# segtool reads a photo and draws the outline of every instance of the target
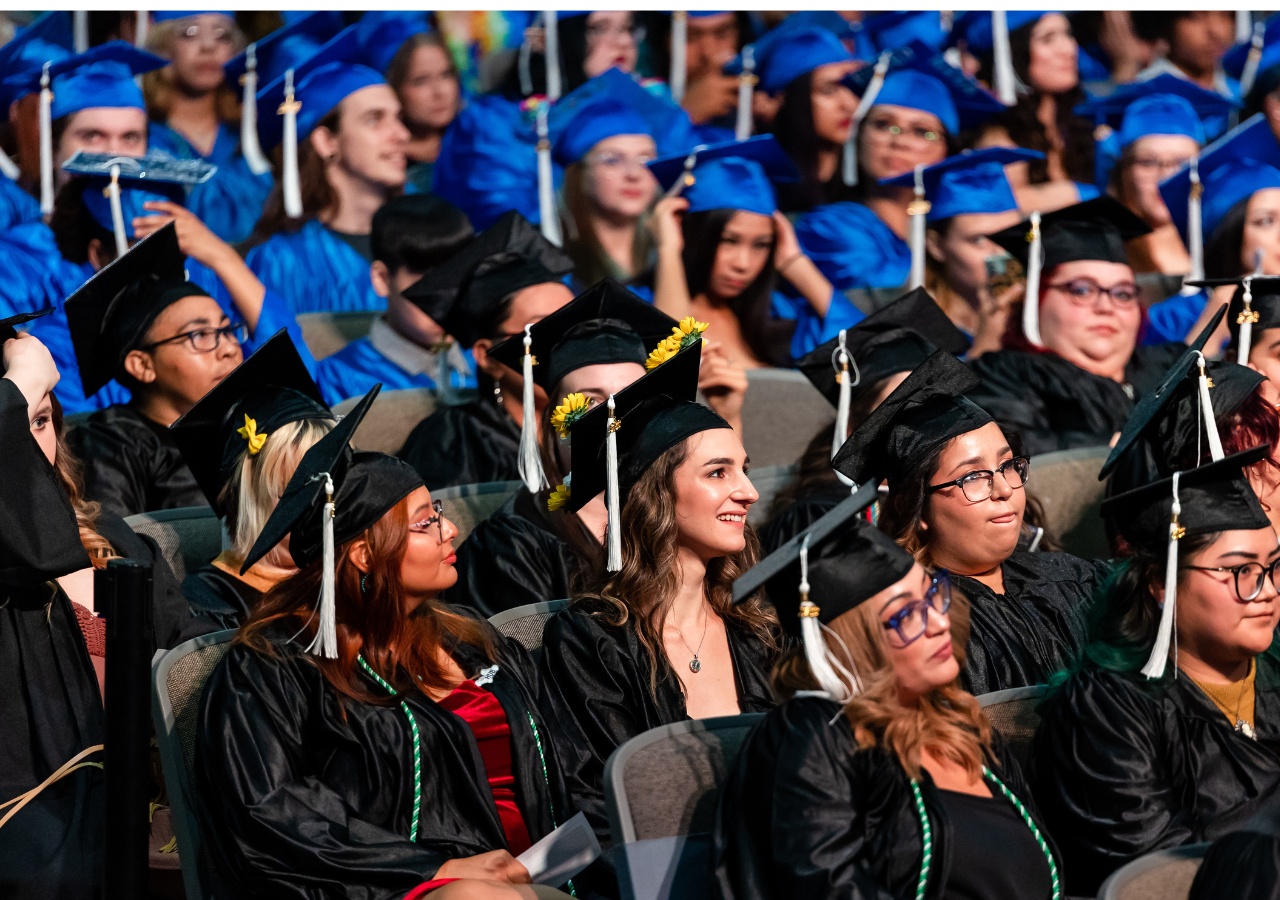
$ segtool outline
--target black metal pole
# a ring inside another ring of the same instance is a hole
[[[112,560],[95,574],[95,603],[107,618],[104,776],[105,786],[105,833],[104,896],[108,898],[143,897],[147,895],[149,826],[148,818],[150,706],[150,662],[148,649],[152,644],[152,566],[127,559]]]

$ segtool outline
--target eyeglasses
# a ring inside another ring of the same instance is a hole
[[[1000,474],[1011,489],[1022,489],[1028,480],[1029,460],[1023,457],[1015,457],[1002,463],[994,470],[978,470],[970,472],[958,479],[944,483],[930,486],[927,490],[931,493],[958,485],[969,502],[980,502],[988,499],[993,495],[995,474]]]
[[[1273,589],[1277,588],[1277,570],[1280,566],[1280,558],[1267,565],[1256,562],[1250,562],[1231,567],[1217,567],[1185,566],[1184,568],[1197,571],[1216,572],[1228,572],[1233,575],[1235,591],[1241,601],[1247,603],[1256,600],[1261,593],[1264,585],[1264,579],[1270,578]]]
[[[1142,294],[1140,286],[1133,283],[1123,283],[1109,288],[1105,288],[1093,281],[1086,279],[1074,279],[1067,282],[1049,285],[1049,289],[1057,290],[1065,293],[1075,306],[1083,307],[1095,305],[1100,296],[1105,295],[1119,306],[1126,307],[1138,301]]]
[[[195,352],[212,352],[218,348],[224,337],[238,344],[242,344],[248,337],[247,326],[243,323],[234,323],[220,328],[202,328],[186,332],[145,345],[139,348],[149,352],[163,345],[187,341]]]
[[[187,40],[196,40],[209,35],[215,42],[231,44],[234,40],[232,30],[224,26],[215,26],[207,30],[202,28],[199,24],[192,23],[180,32],[180,37]]]
[[[877,139],[884,140],[904,135],[912,137],[919,141],[931,143],[938,141],[942,136],[939,132],[919,126],[904,128],[886,119],[873,118],[866,122],[872,136]]]
[[[433,525],[437,527],[440,542],[444,544],[443,525],[444,521],[442,501],[437,499],[432,501],[433,516],[416,523],[411,523],[408,527],[410,532],[421,534],[428,534]]]
[[[1189,163],[1190,157],[1163,158],[1152,156],[1139,156],[1132,159],[1131,163],[1134,168],[1143,170],[1147,172],[1172,172]]]
[[[948,613],[952,601],[951,586],[948,574],[940,571],[933,578],[930,586],[922,599],[910,601],[890,617],[883,625],[884,629],[896,632],[902,647],[907,646],[924,635],[928,627],[928,618],[930,611],[942,614]]]
[[[624,26],[606,23],[597,23],[586,26],[586,37],[592,41],[599,41],[605,39],[623,40],[629,39],[638,44],[644,41],[646,34],[645,26],[634,24]]]
[[[591,164],[608,170],[617,171],[634,168],[646,170],[648,164],[657,158],[654,154],[644,154],[630,155],[613,152],[601,152],[589,155],[587,159]]]

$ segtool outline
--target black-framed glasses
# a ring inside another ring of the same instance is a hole
[[[175,344],[185,341],[189,342],[192,349],[197,352],[211,352],[216,350],[224,337],[242,345],[248,336],[248,329],[244,323],[233,323],[222,327],[206,327],[189,331],[142,346],[140,349],[148,352],[167,344]]]
[[[432,501],[432,507],[434,515],[416,523],[411,523],[408,527],[411,532],[422,534],[428,534],[432,526],[437,526],[440,542],[444,544],[443,527],[443,502],[437,499]]]
[[[989,499],[993,495],[995,474],[1001,475],[1011,489],[1020,489],[1024,487],[1029,477],[1029,460],[1024,457],[1015,457],[1002,463],[994,470],[978,470],[970,472],[958,479],[927,487],[930,493],[952,487],[959,487],[969,502],[978,502]]]
[[[952,600],[951,583],[947,572],[939,572],[933,576],[930,586],[926,591],[924,597],[907,603],[890,617],[883,627],[896,633],[903,647],[907,646],[924,635],[928,627],[928,619],[930,611],[940,614],[948,613]]]
[[[1266,565],[1258,562],[1249,562],[1230,567],[1208,567],[1187,565],[1183,568],[1197,571],[1216,572],[1224,572],[1233,574],[1235,591],[1241,602],[1249,603],[1257,599],[1263,590],[1265,578],[1270,578],[1273,588],[1277,590],[1277,571],[1280,566],[1280,558]]]
[[[1141,288],[1136,283],[1124,283],[1106,288],[1089,279],[1073,279],[1066,282],[1048,285],[1050,289],[1057,290],[1067,295],[1073,304],[1083,307],[1095,305],[1100,296],[1105,295],[1120,307],[1127,307],[1136,303],[1142,296]]]

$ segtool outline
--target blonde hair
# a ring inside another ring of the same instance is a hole
[[[233,467],[220,499],[227,512],[226,522],[231,541],[231,552],[242,561],[248,554],[279,500],[305,452],[334,427],[334,419],[304,419],[283,425],[269,434],[261,450],[255,455],[249,455],[246,446]],[[264,557],[263,563],[270,567],[291,569],[295,568],[284,547],[276,546]]]
[[[173,95],[176,90],[171,65],[145,73],[142,77],[142,86],[148,117],[154,121],[166,122],[170,113]],[[153,24],[148,32],[146,43],[146,50],[171,60],[173,43],[179,36],[181,28],[185,27],[183,18]],[[217,89],[216,112],[218,120],[225,123],[238,123],[241,116],[241,107],[239,93],[236,86],[224,83]],[[245,35],[233,22],[234,47],[237,53],[243,50],[246,45]]]

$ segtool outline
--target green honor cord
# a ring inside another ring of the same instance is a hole
[[[422,794],[421,771],[421,739],[418,725],[407,703],[401,699],[399,704],[409,723],[412,741],[413,777],[413,805],[409,840],[416,843],[419,828]],[[395,698],[399,693],[369,665],[362,655],[357,655],[357,661],[360,667],[379,685]]]

